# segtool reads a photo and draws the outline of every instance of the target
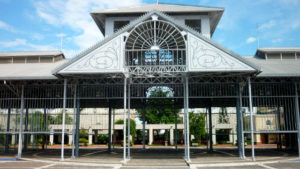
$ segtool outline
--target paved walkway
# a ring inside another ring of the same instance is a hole
[[[65,151],[65,161],[60,161],[60,150],[32,151],[24,152],[23,157],[21,161],[13,161],[15,153],[6,154],[0,153],[0,169],[21,168],[42,169],[64,168],[62,169],[72,168],[76,169],[87,168],[91,169],[98,168],[111,168],[134,169],[147,168],[151,169],[155,168],[168,169],[185,169],[189,168],[196,169],[201,169],[206,168],[210,169],[221,168],[264,168],[268,169],[287,168],[300,168],[300,161],[297,161],[298,157],[296,152],[283,152],[272,150],[256,150],[256,162],[252,162],[250,158],[250,150],[245,151],[247,157],[244,161],[238,157],[236,150],[224,149],[218,149],[209,153],[204,149],[191,149],[191,162],[187,164],[183,157],[184,154],[183,149],[178,150],[170,149],[153,148],[145,150],[139,149],[131,149],[131,159],[125,163],[122,163],[122,149],[117,149],[109,153],[106,149],[89,150],[91,149],[80,150],[80,158],[74,159],[70,159],[71,153],[70,149]]]

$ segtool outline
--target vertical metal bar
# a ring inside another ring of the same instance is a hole
[[[241,124],[241,130],[242,138],[241,136],[242,142],[241,140],[242,144],[242,159],[243,159],[247,158],[245,156],[245,148],[244,133],[244,123],[243,125],[244,115],[242,109],[241,109],[243,105],[243,100],[242,98],[243,88],[241,84],[239,86],[240,93],[239,91],[240,106],[240,111],[241,115],[240,113],[241,120],[240,118]]]
[[[25,115],[25,130],[23,131],[27,132],[28,130],[28,118],[29,110],[30,109],[26,108]],[[28,134],[24,134],[24,146],[23,151],[27,151],[27,146],[28,138]]]
[[[65,121],[66,105],[67,85],[67,79],[64,79],[64,84],[63,99],[63,115],[62,119],[63,117],[62,122],[62,134],[61,149],[61,161],[64,161],[64,144],[65,128]]]
[[[252,157],[252,161],[255,161],[255,157],[254,142],[254,128],[253,113],[252,97],[252,95],[251,80],[249,76],[248,79],[248,84],[249,96],[249,100],[250,116],[250,120],[251,136],[251,147]]]
[[[237,87],[238,91],[238,95],[239,97],[237,98],[236,99],[236,112],[237,116],[236,114],[237,122],[237,127],[238,143],[238,153],[240,158],[243,158],[242,153],[242,133],[241,118],[241,113],[240,100],[240,91],[241,93],[240,88],[238,83]]]
[[[124,82],[124,106],[123,104],[124,108],[123,123],[123,162],[126,162],[126,110],[127,104],[126,106],[127,97],[126,92],[127,94],[126,88],[127,90],[127,78],[125,75]]]
[[[21,158],[22,156],[22,138],[23,126],[23,122],[24,106],[24,85],[22,85],[21,98],[21,106],[20,119],[19,134],[18,150],[18,153],[17,158]]]
[[[300,117],[299,112],[299,103],[298,92],[297,83],[295,83],[295,108],[296,118],[298,133],[298,155],[300,159],[300,119],[299,115]]]
[[[8,153],[9,151],[9,136],[12,136],[8,133],[10,132],[10,123],[11,109],[11,104],[9,103],[8,111],[7,124],[7,128],[6,132],[7,130],[6,138],[5,149],[5,153]]]
[[[145,141],[146,138],[145,133],[146,135],[145,130],[145,116],[147,108],[146,107],[143,111],[143,118],[142,116],[143,120],[143,148],[145,151],[145,147],[146,139]]]
[[[108,143],[108,151],[111,151],[111,144],[112,140],[111,133],[111,123],[112,109],[110,104],[109,102],[109,106],[108,121],[108,140],[109,138]]]
[[[206,106],[205,110],[206,108],[206,133],[208,133],[209,132],[208,129],[209,128],[208,125],[208,119],[207,121],[208,115],[207,116],[208,112],[208,109]],[[206,148],[208,152],[208,135],[206,134],[206,140],[207,144],[206,142]]]
[[[77,97],[76,98],[77,103],[76,104],[76,130],[75,134],[76,138],[75,143],[75,157],[79,157],[79,141],[80,125],[80,87],[81,86],[77,85],[77,89],[76,93]]]
[[[43,123],[43,131],[46,132],[46,116],[47,110],[48,109],[44,108]],[[46,136],[47,135],[43,134],[43,139],[42,148],[44,151],[45,148],[46,140]]]
[[[213,151],[213,147],[212,132],[212,111],[211,102],[208,108],[209,118],[209,150],[212,151]]]
[[[185,160],[190,161],[190,143],[189,136],[190,138],[189,133],[189,114],[188,110],[189,106],[189,89],[188,78],[187,76],[185,82],[186,86],[185,84],[186,88],[186,105],[185,109],[186,113],[187,131],[187,159]]]
[[[128,125],[128,132],[127,130],[128,134],[128,154],[127,158],[130,159],[130,123],[131,117],[130,102],[130,85],[128,82],[128,123],[127,121]]]
[[[115,140],[115,109],[113,109],[113,148],[114,150]]]
[[[74,87],[73,102],[73,120],[72,135],[72,154],[71,158],[75,158],[75,140],[76,124],[76,104],[77,88],[77,84],[75,84]]]
[[[177,138],[178,140],[177,136],[178,138],[177,133],[177,114],[175,106],[175,101],[174,99],[173,110],[174,108],[175,122],[175,133],[174,134],[175,138],[174,136],[175,149],[178,150],[178,147]]]
[[[277,113],[278,124],[278,128],[281,132],[282,129],[281,128],[281,118],[280,105],[278,105],[280,103],[277,103]],[[279,149],[282,150],[282,140],[281,133],[278,134],[279,140],[278,139],[279,142]]]
[[[186,144],[187,138],[187,132],[186,117],[186,108],[185,110],[186,106],[186,85],[184,82],[184,151],[185,155],[184,157],[186,160],[187,156]]]

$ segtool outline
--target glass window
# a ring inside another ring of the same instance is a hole
[[[118,31],[120,29],[126,25],[129,24],[129,21],[114,21],[114,32]]]
[[[190,27],[194,29],[200,33],[201,33],[201,20],[197,19],[187,19],[189,20],[185,20],[185,24]]]

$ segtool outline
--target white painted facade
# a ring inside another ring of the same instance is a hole
[[[208,15],[179,15],[173,16],[175,15],[169,15],[172,17],[178,22],[182,24],[185,24],[185,20],[188,19],[200,19],[201,21],[201,34],[207,38],[211,39],[210,24],[210,20]],[[107,17],[105,21],[105,37],[107,37],[114,34],[114,22],[117,21],[127,21],[131,22],[138,18],[139,17],[131,17],[125,16],[123,17]]]

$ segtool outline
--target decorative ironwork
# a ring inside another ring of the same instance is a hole
[[[153,15],[153,19],[145,21],[135,27],[130,33],[126,40],[125,47],[125,65],[129,73],[138,76],[148,75],[154,74],[161,75],[172,74],[186,71],[186,46],[184,37],[179,29],[172,24],[166,21],[159,20]]]
[[[65,68],[61,73],[83,72],[85,73],[90,72],[121,72],[121,63],[122,65],[121,58],[122,44],[122,40],[124,35],[119,35],[119,36],[97,49],[92,52],[85,57],[71,65],[71,66]]]
[[[189,56],[189,70],[194,71],[219,71],[221,70],[225,71],[240,70],[238,71],[245,70],[253,70],[252,68],[238,60],[229,55],[212,45],[211,45],[197,37],[189,33],[188,34]]]

